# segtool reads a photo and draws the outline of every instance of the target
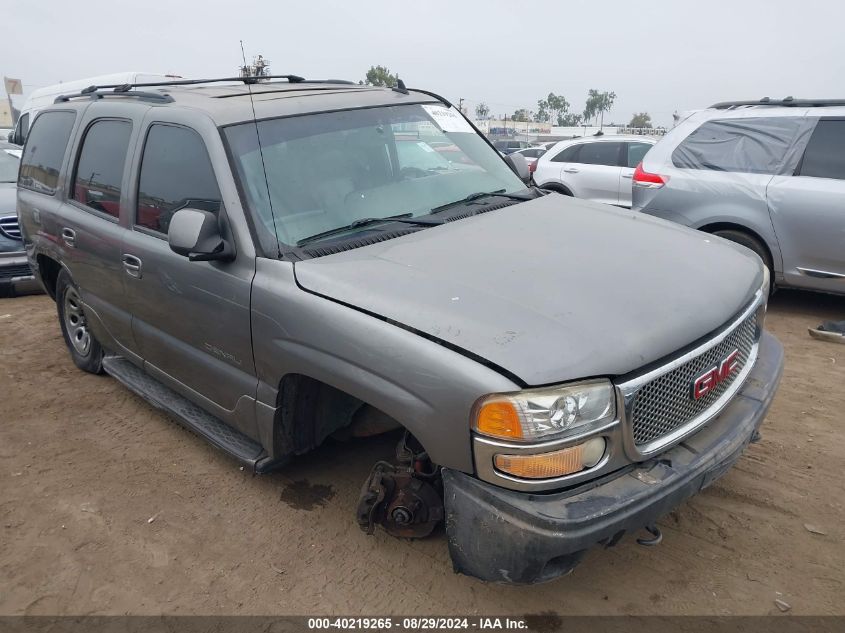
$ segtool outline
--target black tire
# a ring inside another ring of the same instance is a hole
[[[573,194],[566,188],[560,185],[552,184],[548,184],[540,187],[540,188],[558,193],[567,196],[572,197]]]
[[[102,347],[88,328],[81,302],[79,291],[67,271],[62,269],[57,277],[56,286],[56,302],[61,331],[75,366],[87,372],[97,374],[103,373],[102,363],[103,353]]]
[[[768,269],[770,277],[770,294],[774,289],[774,274],[772,260],[768,250],[764,244],[757,238],[741,230],[731,230],[730,229],[715,231],[713,234],[746,247],[754,252],[758,255]]]

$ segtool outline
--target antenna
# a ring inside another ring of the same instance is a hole
[[[244,82],[248,90],[253,117],[253,121],[255,129],[264,177],[267,196],[275,236],[277,243],[277,254],[280,259],[282,257],[275,217],[269,185],[261,140],[259,127],[257,121],[251,85],[257,81],[257,78],[252,79],[247,76],[249,72],[249,68],[247,64],[242,40],[240,40],[240,46],[242,54],[243,64]]]

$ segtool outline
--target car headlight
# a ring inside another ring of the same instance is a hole
[[[615,397],[612,385],[609,380],[594,380],[581,383],[486,396],[479,400],[473,410],[473,430],[487,436],[524,442],[544,440],[563,435],[611,420],[615,417]]]

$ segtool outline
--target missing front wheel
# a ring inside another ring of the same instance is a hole
[[[380,525],[392,536],[407,538],[423,538],[429,535],[443,518],[442,486],[439,467],[432,464],[427,454],[413,437],[407,431],[397,447],[397,465],[382,461],[376,463],[362,488],[356,515],[359,526],[368,534],[373,534],[376,524]]]

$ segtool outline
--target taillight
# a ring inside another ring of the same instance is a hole
[[[537,165],[538,160],[534,160],[528,164],[528,167],[529,173],[535,173]]]
[[[640,162],[635,169],[633,176],[633,185],[641,187],[654,189],[663,187],[669,181],[669,176],[661,175],[644,171],[642,166],[642,162]]]

